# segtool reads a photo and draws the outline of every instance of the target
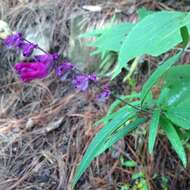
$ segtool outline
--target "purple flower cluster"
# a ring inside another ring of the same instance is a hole
[[[24,62],[16,63],[14,67],[21,80],[23,80],[25,82],[29,82],[36,79],[41,79],[45,77],[49,74],[51,67],[52,69],[53,62],[57,60],[58,59],[58,55],[57,53],[55,54],[44,54],[36,56],[33,58],[35,59],[30,62]],[[25,40],[22,34],[17,32],[17,33],[10,35],[5,39],[4,40],[4,44],[9,48],[15,48],[18,52],[18,50],[22,50],[22,53],[24,57],[30,57],[35,49],[38,48],[38,45],[27,41],[28,40]]]
[[[104,102],[110,97],[111,93],[111,92],[108,85],[106,85],[108,84],[104,85],[102,92],[98,95],[97,94],[97,99],[102,102]]]
[[[69,62],[66,60],[64,60],[56,69],[55,71],[57,76],[61,78],[60,79],[63,81],[66,80],[71,71],[74,69],[74,65]]]
[[[78,74],[72,82],[75,87],[76,88],[80,90],[81,91],[86,91],[88,88],[90,80],[91,81],[95,82],[97,80],[95,75],[94,74],[90,75],[80,74],[79,76]]]
[[[22,44],[23,40],[22,34],[17,32],[17,33],[7,36],[7,37],[4,41],[4,43],[7,47],[12,48],[12,47],[17,48]]]
[[[27,57],[31,56],[32,53],[35,48],[37,48],[37,44],[23,42],[20,46],[20,48],[21,48],[23,52],[23,56]]]
[[[30,55],[34,52],[32,51],[38,47],[37,44],[34,44],[30,42],[26,42],[24,39],[22,34],[20,33],[16,33],[11,35],[10,35],[4,40],[4,44],[9,48],[14,48],[18,49],[16,50],[21,49],[23,53],[23,56],[27,57],[32,56]]]
[[[33,60],[29,62],[24,62],[16,63],[14,67],[15,70],[18,75],[23,82],[31,82],[32,80],[45,78],[53,68],[55,68],[55,72],[57,77],[58,77],[63,81],[66,79],[71,79],[72,83],[79,91],[83,91],[83,92],[88,90],[90,84],[93,83],[97,84],[97,78],[95,74],[91,74],[89,75],[85,74],[81,74],[81,72],[75,68],[76,67],[67,60],[63,60],[59,66],[55,67],[54,66],[55,61],[58,61],[59,57],[57,53],[52,54],[46,53],[45,54],[34,56]],[[10,35],[4,40],[4,44],[9,48],[14,48],[17,50],[22,50],[22,53],[24,57],[28,57],[32,55],[34,49],[38,48],[40,49],[37,44],[34,44],[24,39],[23,35],[20,33],[17,33]],[[104,102],[111,95],[111,91],[109,89],[108,85],[105,85],[102,90],[102,91],[97,97],[97,99]]]

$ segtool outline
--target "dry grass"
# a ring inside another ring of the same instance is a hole
[[[93,122],[106,113],[108,105],[103,105],[95,101],[95,95],[96,89],[92,88],[87,94],[78,93],[66,82],[62,83],[55,78],[53,73],[46,79],[42,81],[36,81],[29,84],[22,84],[16,77],[10,66],[21,58],[16,57],[14,52],[8,51],[1,46],[0,63],[1,67],[0,76],[1,77],[0,84],[0,190],[69,190],[69,183],[74,173],[75,168],[82,156],[95,133],[97,132],[98,128],[92,128]],[[120,20],[126,19],[131,20],[135,19],[135,10],[137,6],[146,5],[153,9],[171,8],[170,5],[165,4],[154,1],[138,1],[129,4],[124,1],[119,1],[76,0],[51,1],[37,0],[30,1],[24,0],[0,0],[0,18],[8,22],[13,30],[21,31],[28,36],[28,31],[32,30],[34,36],[43,36],[46,43],[41,43],[44,48],[51,51],[57,51],[61,54],[68,55],[70,51],[71,40],[75,40],[77,33],[71,38],[72,33],[71,26],[71,20],[81,17],[80,29],[85,31],[98,26],[103,26],[112,17],[115,10],[120,10],[127,14],[121,14]],[[120,185],[127,182],[132,183],[131,174],[137,171],[143,171],[152,190],[161,190],[160,181],[152,179],[154,172],[169,176],[171,190],[175,190],[189,188],[189,170],[184,171],[172,151],[168,149],[168,143],[162,136],[158,141],[154,158],[147,155],[146,136],[131,135],[118,143],[115,147],[115,155],[111,150],[95,160],[84,176],[80,180],[76,190],[119,190]],[[117,158],[121,154],[128,159],[135,159],[138,163],[138,167],[134,169],[123,168]],[[101,6],[102,12],[90,12],[82,7],[89,4]],[[156,59],[146,58],[152,64],[156,63]],[[114,88],[118,90],[121,85],[117,83]]]

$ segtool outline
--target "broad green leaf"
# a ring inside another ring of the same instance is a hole
[[[163,88],[168,88],[169,90],[169,92],[166,99],[165,100],[165,104],[169,106],[174,106],[178,104],[178,103],[190,98],[190,65],[179,65],[172,67],[168,72],[163,75],[163,77],[164,84]]]
[[[185,101],[183,101],[180,103],[174,106],[172,106],[168,107],[168,109],[165,113],[165,114],[167,117],[168,118],[174,123],[179,126],[185,129],[190,129],[190,99],[189,99]]]
[[[113,72],[113,78],[115,78],[120,72],[123,67],[125,67],[129,60],[146,54],[154,56],[158,56],[174,47],[182,41],[180,30],[181,27],[186,26],[189,28],[190,18],[190,14],[185,13],[181,12],[171,11],[162,11],[151,14],[147,16],[134,26],[127,36],[120,49],[118,63]]]
[[[187,26],[184,26],[180,28],[180,32],[182,37],[182,43],[184,49],[188,44],[189,40],[189,34]]]
[[[105,126],[99,131],[93,139],[88,148],[82,160],[76,170],[76,171],[75,175],[72,181],[72,187],[74,187],[78,180],[84,172],[88,167],[93,160],[101,149],[106,140],[110,135],[124,124],[129,120],[134,117],[134,116],[136,112],[134,112],[130,113],[125,107],[122,107],[118,112],[117,116],[116,116]]]
[[[143,102],[147,94],[154,85],[167,70],[178,60],[181,54],[181,52],[179,52],[179,53],[173,56],[166,60],[163,64],[159,66],[149,78],[143,86],[141,93],[141,97],[142,103],[143,105]]]
[[[135,129],[141,124],[143,124],[145,121],[145,119],[137,119],[134,121],[132,121],[127,124],[125,124],[115,131],[107,138],[105,143],[104,143],[99,151],[96,156],[100,155],[102,153],[107,149],[117,142],[118,141],[120,140]]]
[[[143,7],[137,10],[138,17],[141,19],[139,20],[141,20],[145,18],[147,16],[155,12],[152,12],[154,11],[148,10],[144,7]]]
[[[170,90],[170,89],[166,87],[162,89],[159,97],[157,100],[157,102],[156,102],[158,106],[163,106],[165,102],[165,101],[168,97]]]
[[[167,119],[163,117],[162,117],[160,121],[161,126],[165,132],[167,137],[169,140],[173,148],[174,149],[181,160],[184,166],[185,168],[187,164],[187,161],[185,151],[181,141],[177,132],[173,126],[168,119]]]
[[[150,154],[152,154],[156,138],[158,128],[159,124],[160,115],[161,111],[160,109],[156,109],[156,111],[155,109],[152,115],[152,118],[150,124],[149,136],[148,141],[148,150]]]
[[[89,31],[79,35],[78,38],[83,38],[96,37],[100,36],[104,31],[105,33],[105,29],[94,29],[96,30]]]
[[[119,50],[123,41],[125,38],[125,37],[133,27],[135,25],[131,23],[121,23],[116,25],[115,25],[108,29],[104,32],[103,32],[101,36],[96,38],[96,41],[90,44],[90,46],[94,46],[102,50],[119,52]]]

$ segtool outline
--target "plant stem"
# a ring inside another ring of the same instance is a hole
[[[124,100],[119,97],[113,93],[111,91],[111,96],[116,99],[117,99],[122,102],[135,109],[141,112],[143,112],[149,114],[150,114],[150,111],[149,110],[145,110],[140,107],[132,105],[132,104],[127,101]],[[48,52],[42,48],[38,46],[37,47],[37,48],[46,54],[49,54],[49,52]],[[75,71],[79,72],[79,73],[83,74],[82,71],[81,72],[78,68],[74,67]],[[95,81],[94,83],[96,86],[97,87],[101,90],[104,90],[99,86],[98,85]],[[33,43],[27,40],[28,39],[23,38],[23,40],[31,44]]]

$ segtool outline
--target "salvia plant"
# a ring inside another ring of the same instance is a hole
[[[98,48],[94,54],[101,54],[102,58],[112,55],[116,56],[118,62],[114,65],[109,65],[109,62],[104,61],[103,67],[108,64],[106,72],[113,68],[109,74],[113,79],[120,74],[122,68],[127,69],[130,76],[138,64],[139,57],[146,54],[154,56],[158,56],[172,49],[171,56],[167,59],[162,61],[143,86],[141,92],[133,92],[132,94],[124,96],[116,96],[110,91],[108,83],[100,88],[100,94],[96,95],[99,100],[104,101],[111,95],[117,98],[110,107],[106,116],[96,123],[96,126],[103,122],[103,126],[92,140],[81,161],[77,168],[71,184],[73,189],[79,179],[94,159],[101,154],[119,140],[142,125],[146,124],[149,126],[148,147],[148,152],[152,155],[158,131],[165,134],[182,162],[183,166],[186,167],[187,161],[184,146],[186,141],[190,138],[189,134],[190,124],[190,88],[189,84],[190,80],[190,65],[175,65],[188,48],[190,23],[190,13],[171,11],[166,11],[154,12],[143,9],[138,11],[139,19],[138,23],[123,23],[111,26],[102,30],[96,30],[82,35],[79,37],[88,37],[95,36],[96,40],[90,45]],[[81,91],[86,91],[92,83],[99,86],[97,77],[93,74],[84,74],[73,64],[67,60],[61,59],[59,55],[46,52],[37,45],[26,40],[21,33],[14,33],[5,38],[3,42],[7,47],[15,48],[17,52],[22,51],[23,56],[29,57],[36,48],[40,49],[44,54],[36,56],[28,61],[17,63],[14,67],[16,72],[22,81],[26,83],[36,79],[41,79],[47,76],[51,71],[55,71],[56,76],[63,81],[69,79],[75,88]],[[132,60],[134,60],[131,66],[127,63]],[[157,94],[154,93],[153,88],[157,88]]]
[[[61,59],[59,55],[56,53],[51,54],[42,49],[38,45],[31,42],[24,38],[23,34],[18,32],[9,35],[3,39],[3,44],[8,48],[15,49],[18,54],[21,51],[24,57],[26,57],[26,61],[22,61],[14,65],[14,68],[20,79],[25,83],[31,82],[33,80],[38,79],[42,79],[48,76],[50,72],[55,71],[56,76],[62,81],[69,80],[75,88],[81,91],[87,91],[91,83],[92,83],[98,86],[98,80],[95,74],[87,74],[83,73],[73,64],[65,58]],[[105,83],[105,85],[101,87],[99,85],[100,92],[97,96],[98,101],[105,101],[109,97],[111,93],[109,89],[109,85]],[[32,52],[36,49],[42,50],[43,54],[32,56]]]
[[[149,126],[148,147],[148,152],[152,155],[158,131],[166,135],[173,148],[182,162],[183,166],[186,167],[187,161],[184,147],[185,142],[189,140],[190,118],[190,89],[189,85],[190,79],[190,65],[176,65],[188,47],[190,23],[190,13],[173,11],[164,11],[156,12],[148,11],[144,9],[138,10],[139,21],[136,23],[124,23],[113,25],[101,30],[97,30],[83,34],[79,37],[87,38],[88,37],[95,37],[95,41],[89,45],[97,48],[93,54],[100,54],[103,59],[102,66],[110,69],[104,71],[114,79],[121,71],[124,68],[129,71],[125,79],[129,78],[139,63],[139,58],[144,55],[158,56],[170,50],[172,50],[169,58],[161,62],[157,68],[145,83],[140,92],[134,92],[129,95],[120,97],[114,101],[110,107],[106,116],[96,123],[96,125],[103,124],[103,126],[92,140],[84,155],[82,160],[76,170],[75,176],[72,181],[72,187],[74,187],[78,180],[94,159],[122,138],[139,127],[145,124]],[[113,63],[106,62],[104,58],[111,54],[116,54],[117,61],[113,68]],[[131,59],[133,64],[127,65]],[[154,93],[154,88],[157,88],[157,93]]]

